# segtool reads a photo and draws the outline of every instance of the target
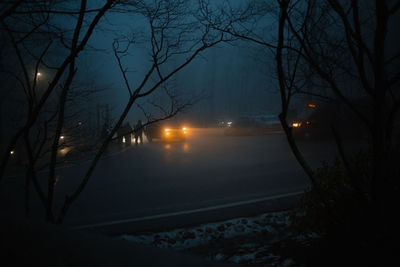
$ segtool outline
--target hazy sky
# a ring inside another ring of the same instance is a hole
[[[260,47],[240,42],[232,44],[221,44],[206,51],[175,77],[173,84],[188,97],[192,95],[203,96],[202,100],[192,108],[192,112],[195,116],[201,114],[202,116],[227,117],[250,112],[263,112],[276,113],[279,106],[279,99],[270,75],[275,71],[274,63],[266,64],[270,59],[266,53],[260,53]],[[128,94],[111,48],[114,39],[123,36],[135,36],[137,43],[131,46],[130,55],[122,59],[128,71],[128,76],[132,87],[135,88],[144,76],[151,63],[146,44],[149,29],[143,17],[125,14],[114,13],[107,16],[100,29],[95,32],[90,41],[90,46],[101,51],[88,50],[79,58],[84,70],[81,74],[89,79],[93,79],[95,83],[104,86],[106,90],[98,100],[103,103],[110,103],[113,107],[114,114],[118,113],[127,101]],[[130,121],[136,120],[143,113],[132,111],[128,117]]]

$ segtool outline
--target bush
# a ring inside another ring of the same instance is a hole
[[[293,232],[293,240],[297,240],[298,246],[302,246],[301,252],[292,252],[298,256],[302,255],[297,260],[308,266],[319,265],[324,266],[338,264],[342,265],[344,261],[358,265],[362,263],[368,265],[375,264],[379,266],[382,262],[395,256],[393,243],[397,242],[398,232],[398,220],[396,215],[399,201],[400,160],[399,145],[391,149],[387,162],[386,177],[381,180],[385,182],[385,193],[381,197],[385,209],[377,213],[371,200],[370,190],[372,169],[372,159],[370,151],[360,151],[352,155],[349,159],[351,170],[346,169],[341,161],[337,159],[331,164],[325,163],[316,172],[316,177],[319,182],[319,189],[311,188],[305,192],[298,207],[293,213],[291,217]]]

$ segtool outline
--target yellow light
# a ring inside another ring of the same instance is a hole
[[[185,127],[183,127],[182,130],[186,131],[188,129]]]
[[[16,152],[13,150],[11,150],[10,153],[12,155]]]
[[[41,73],[39,72],[38,71],[37,76],[41,76]]]
[[[169,132],[171,130],[167,128],[167,129],[164,130],[167,132]]]
[[[293,122],[295,123],[292,123],[292,127],[297,128],[301,126],[301,123],[297,122]]]
[[[126,140],[124,136],[122,138],[122,143],[126,143]]]
[[[60,139],[64,140],[62,139],[66,138],[64,136],[60,136]]]
[[[167,136],[171,134],[168,132],[165,133]]]
[[[184,131],[184,134],[187,134],[187,131]]]
[[[308,107],[313,108],[317,107],[316,106],[315,104],[308,104]]]

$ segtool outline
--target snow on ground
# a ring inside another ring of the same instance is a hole
[[[293,262],[290,260],[280,261],[279,256],[273,254],[268,251],[269,245],[286,234],[290,223],[289,216],[289,211],[282,211],[263,214],[255,217],[247,217],[237,218],[219,222],[204,224],[187,228],[174,229],[170,231],[147,233],[136,235],[125,234],[119,237],[123,239],[141,244],[154,246],[162,248],[171,248],[179,250],[187,250],[199,253],[213,260],[240,263],[263,263],[267,262],[272,266],[290,266]],[[204,253],[205,249],[208,252]]]

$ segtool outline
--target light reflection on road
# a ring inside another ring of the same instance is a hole
[[[168,151],[181,152],[187,153],[190,152],[190,146],[188,142],[177,142],[175,143],[167,143],[163,145],[164,149],[164,150]]]
[[[184,142],[174,142],[163,144],[162,149],[163,147],[163,152],[164,162],[168,163],[169,164],[175,164],[182,161],[182,160],[185,161],[185,154],[187,154],[191,153],[191,147],[190,142],[186,141]]]

